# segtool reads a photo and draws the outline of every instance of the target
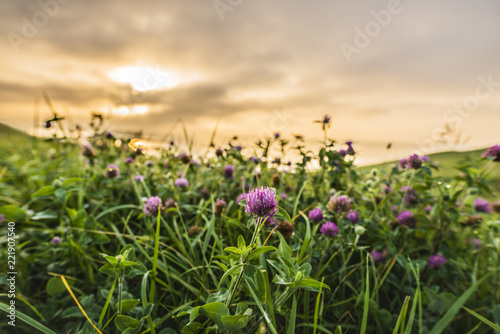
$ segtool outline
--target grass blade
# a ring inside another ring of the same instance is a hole
[[[478,281],[474,284],[459,297],[449,309],[448,311],[438,322],[432,329],[428,334],[438,334],[443,332],[447,327],[453,319],[463,305],[471,295],[478,287],[481,284],[490,276],[488,275]]]
[[[294,334],[295,332],[296,319],[297,305],[297,301],[296,294],[297,296],[296,292],[293,296],[293,298],[292,307],[288,324],[287,329],[287,334]]]
[[[364,298],[364,308],[360,334],[361,333],[362,334],[366,333],[366,329],[367,325],[369,310],[370,291],[369,278],[369,255],[367,255],[366,260],[366,286]]]
[[[46,334],[56,334],[56,333],[43,325],[30,317],[21,312],[16,310],[16,319],[19,319],[29,325],[37,329],[43,333]],[[0,309],[8,314],[9,314],[9,310],[7,309],[9,306],[3,303],[0,303]]]
[[[486,318],[475,312],[463,306],[461,307],[466,310],[469,313],[478,319],[492,328],[497,331],[500,332],[500,326],[497,325]]]
[[[314,324],[313,333],[316,334],[317,329],[317,325],[319,313],[319,307],[321,295],[324,279],[324,277],[323,276],[319,290],[318,295],[316,299],[315,309],[314,318]]]
[[[393,334],[397,334],[399,330],[399,328],[402,322],[402,319],[406,317],[406,314],[409,302],[410,296],[406,296],[405,300],[402,307],[398,317],[396,325],[394,329]]]

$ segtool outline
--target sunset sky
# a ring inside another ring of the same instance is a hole
[[[500,143],[500,2],[496,0],[393,0],[389,1],[219,0],[188,1],[174,0],[135,1],[101,0],[0,0],[0,121],[32,133],[34,100],[42,98],[42,89],[48,93],[56,109],[73,124],[88,127],[90,110],[102,112],[110,119],[107,123],[112,130],[143,130],[147,138],[161,138],[180,117],[184,121],[198,144],[205,145],[219,118],[220,124],[215,142],[223,146],[232,135],[238,135],[243,144],[279,131],[285,137],[302,134],[312,148],[322,140],[319,124],[312,123],[326,114],[331,115],[333,123],[329,133],[339,141],[353,140],[363,163],[399,157],[415,152],[425,154],[443,150],[480,148]],[[452,138],[460,132],[466,144],[446,145],[433,143],[447,122],[453,127]],[[40,122],[51,117],[49,109],[41,102]],[[388,142],[393,142],[393,149],[388,157],[384,150]]]

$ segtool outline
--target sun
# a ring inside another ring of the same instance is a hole
[[[117,82],[130,84],[135,91],[143,92],[162,89],[167,89],[175,87],[180,84],[180,80],[178,76],[171,72],[166,71],[158,67],[144,66],[128,66],[118,68],[109,73],[110,78]]]

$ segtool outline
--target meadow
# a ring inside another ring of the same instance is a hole
[[[228,143],[214,143],[205,155],[195,156],[184,144],[172,142],[159,151],[106,131],[98,119],[93,120],[92,135],[84,141],[77,131],[65,129],[57,119],[47,124],[48,129],[62,129],[50,139],[35,138],[1,125],[0,130],[0,288],[0,331],[4,333],[274,333],[500,333],[500,204],[499,200],[500,146],[466,154],[412,155],[402,161],[363,168],[355,166],[356,143],[338,143],[328,137],[329,117],[316,122],[325,139],[317,153],[309,150],[296,138],[263,138],[249,147],[240,147],[235,140]],[[15,269],[15,299],[11,297],[10,274]],[[294,151],[299,160],[289,164],[285,153]],[[15,327],[11,323],[11,300],[15,300]],[[15,254],[15,264],[7,261],[9,254]],[[309,168],[314,161],[319,168]]]

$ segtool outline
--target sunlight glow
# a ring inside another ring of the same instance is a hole
[[[115,81],[122,83],[128,83],[132,86],[134,90],[142,92],[161,89],[166,89],[175,87],[180,84],[180,79],[173,73],[164,70],[158,67],[134,66],[128,66],[115,69],[108,76]]]
[[[125,116],[140,115],[146,114],[149,110],[149,106],[139,105],[131,107],[123,106],[113,109],[113,114],[121,116]]]

